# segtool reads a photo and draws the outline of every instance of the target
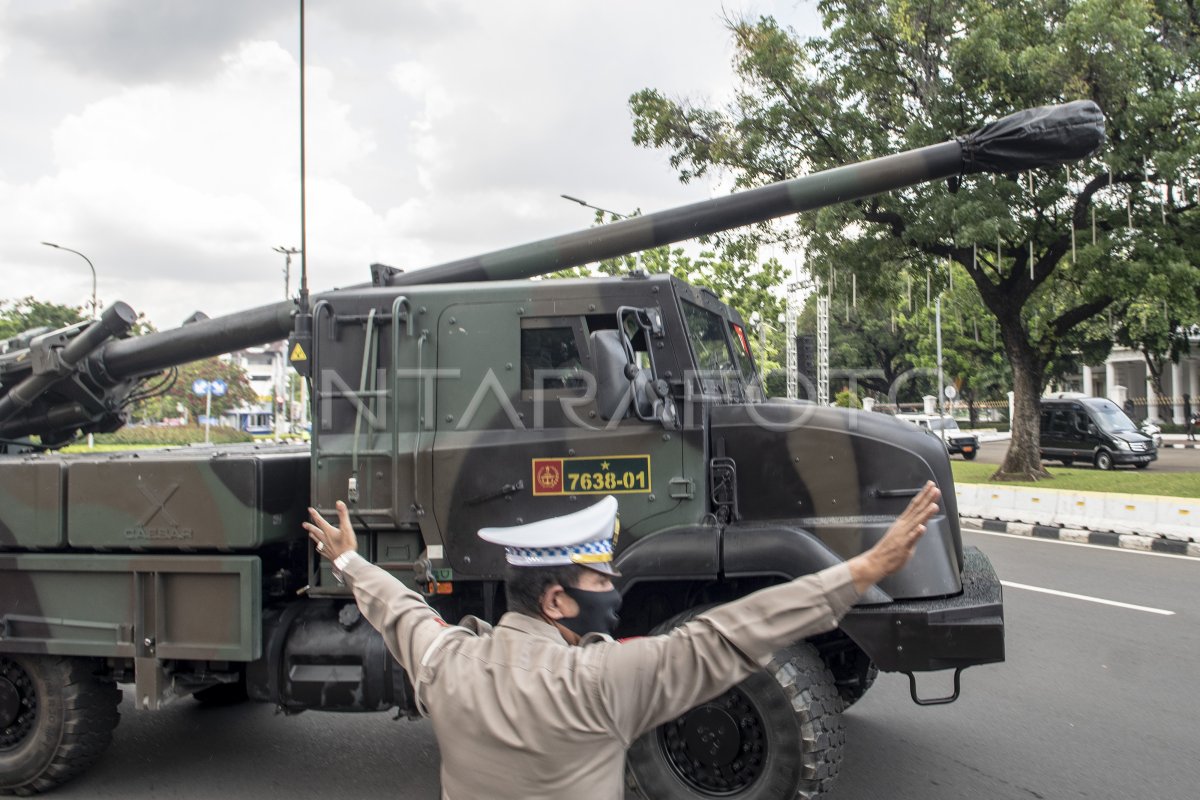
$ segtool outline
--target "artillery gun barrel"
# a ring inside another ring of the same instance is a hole
[[[1012,172],[1070,162],[1093,153],[1104,141],[1103,114],[1092,101],[1078,101],[1022,111],[996,121],[972,134],[947,142],[840,167],[755,189],[421,269],[391,275],[385,280],[392,286],[417,284],[515,279],[531,277],[847,201],[855,200],[918,184],[980,172]]]
[[[117,381],[154,373],[170,367],[286,338],[291,330],[298,304],[288,300],[214,318],[201,320],[173,329],[109,343],[92,358],[101,371]]]
[[[136,321],[136,313],[124,302],[117,302],[107,308],[100,318],[84,329],[57,352],[56,359],[36,370],[0,398],[0,424],[31,406],[40,395],[71,371],[82,360],[90,355],[105,342],[113,337],[125,335]]]

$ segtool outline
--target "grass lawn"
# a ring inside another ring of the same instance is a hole
[[[59,452],[75,454],[86,453],[96,453],[119,452],[137,450],[160,449],[179,445],[153,444],[123,444],[97,443],[92,449],[85,444],[72,445],[62,448]]]
[[[1053,478],[1038,482],[1006,482],[1000,485],[1031,486],[1047,489],[1106,492],[1112,493],[1200,498],[1200,473],[1176,473],[1156,472],[1152,466],[1145,470],[1123,468],[1107,472],[1089,468],[1081,469],[1046,465]],[[959,483],[987,483],[998,466],[952,459],[951,463],[955,481]]]

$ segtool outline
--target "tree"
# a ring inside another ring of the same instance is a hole
[[[5,339],[35,328],[43,327],[58,329],[86,320],[82,308],[67,306],[41,301],[32,296],[28,296],[15,300],[0,300],[0,339]]]
[[[1187,354],[1190,348],[1186,328],[1200,319],[1200,303],[1178,304],[1179,296],[1175,305],[1170,305],[1162,298],[1171,294],[1167,287],[1159,285],[1157,293],[1151,287],[1128,306],[1115,326],[1117,343],[1142,352],[1159,408],[1170,407],[1170,400],[1164,391],[1163,376],[1168,364],[1178,364],[1181,357]],[[1182,395],[1184,390],[1176,386],[1173,393]]]
[[[784,312],[784,302],[778,291],[784,282],[785,267],[776,259],[758,261],[756,247],[750,241],[723,241],[714,249],[701,251],[696,257],[689,256],[685,249],[663,246],[553,273],[552,278],[570,278],[625,275],[639,268],[649,273],[668,273],[693,285],[706,287],[724,302],[738,311],[747,322],[755,312],[765,324],[767,347],[761,348],[762,336],[747,334],[761,373],[765,376],[780,368],[784,339],[783,325],[773,325]],[[613,214],[597,210],[594,224],[603,225],[619,219]],[[629,216],[639,216],[639,210]]]
[[[1124,309],[1152,277],[1165,277],[1171,293],[1194,292],[1198,157],[1197,88],[1200,83],[1200,13],[1191,4],[1159,0],[1037,0],[1000,4],[977,0],[954,4],[825,0],[819,3],[828,35],[802,40],[770,18],[730,20],[740,90],[728,108],[714,109],[671,99],[650,88],[632,95],[636,144],[666,149],[684,182],[713,170],[727,171],[741,188],[940,141],[1019,108],[1089,97],[1106,112],[1109,144],[1098,156],[1071,167],[1027,175],[964,178],[957,193],[933,184],[801,215],[779,233],[790,246],[805,246],[810,267],[822,272],[839,263],[862,265],[858,281],[894,286],[907,275],[941,289],[951,263],[964,269],[997,325],[1000,342],[1012,372],[1016,404],[1012,443],[996,477],[1047,477],[1039,458],[1038,397],[1064,355],[1111,346],[1111,330],[1096,322]]]
[[[175,380],[167,391],[135,406],[134,417],[146,419],[160,419],[177,416],[179,404],[186,408],[192,421],[205,414],[206,396],[193,394],[192,387],[194,380],[223,380],[227,387],[226,394],[220,397],[213,395],[211,402],[211,415],[216,418],[226,411],[255,403],[258,399],[243,368],[226,359],[215,357],[178,366]]]

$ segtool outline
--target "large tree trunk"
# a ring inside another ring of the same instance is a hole
[[[1042,465],[1040,455],[1040,412],[1039,401],[1045,381],[1045,366],[1025,341],[1025,335],[1018,322],[1016,331],[1004,335],[1006,349],[1012,367],[1014,387],[1014,416],[1010,422],[1012,435],[1009,449],[1001,466],[992,476],[993,480],[1035,481],[1051,477]]]

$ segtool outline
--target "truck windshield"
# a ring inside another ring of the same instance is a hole
[[[1087,403],[1088,408],[1093,419],[1101,430],[1111,433],[1126,432],[1137,432],[1137,427],[1133,422],[1116,404],[1109,400],[1098,400]]]
[[[953,431],[959,431],[959,426],[954,418],[946,417],[940,419],[935,417],[929,420],[929,425],[930,429],[936,431],[940,430]]]
[[[681,304],[689,338],[695,358],[702,389],[705,393],[715,391],[726,395],[745,396],[741,362],[732,352],[726,330],[727,326],[724,317],[686,301]],[[746,358],[747,368],[753,370]]]

